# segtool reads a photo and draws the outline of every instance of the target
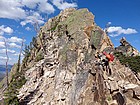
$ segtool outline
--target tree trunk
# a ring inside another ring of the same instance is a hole
[[[7,48],[7,44],[5,38],[4,40],[5,44],[5,48],[6,52],[5,51],[7,59],[6,60],[6,81],[7,89],[9,85],[8,76],[8,64],[9,58]]]

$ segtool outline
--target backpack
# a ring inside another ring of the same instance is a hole
[[[108,60],[112,59],[111,58],[110,54],[107,54],[105,55]]]
[[[110,56],[110,61],[113,61],[114,59],[114,58],[113,54],[109,54]]]

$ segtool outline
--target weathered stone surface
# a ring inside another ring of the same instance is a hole
[[[124,84],[124,88],[125,90],[129,89],[133,89],[139,86],[135,84],[126,84],[125,86]]]
[[[115,91],[119,89],[118,85],[116,81],[108,81],[110,88],[111,92]]]
[[[44,57],[44,59],[38,62],[30,69],[26,71],[26,77],[28,80],[25,85],[21,88],[18,96],[21,101],[21,103],[25,101],[25,102],[29,104],[40,105],[122,105],[126,103],[123,95],[122,91],[127,90],[128,94],[123,94],[127,96],[127,100],[130,100],[133,98],[133,92],[129,92],[131,88],[132,90],[136,86],[138,86],[138,81],[137,77],[133,74],[131,70],[120,64],[120,63],[116,58],[112,64],[113,66],[112,75],[110,76],[104,71],[102,67],[95,64],[96,59],[95,56],[96,52],[105,51],[109,50],[114,51],[114,46],[108,36],[99,27],[95,25],[94,20],[94,16],[86,9],[78,9],[80,10],[72,9],[67,9],[62,11],[59,15],[53,18],[48,20],[44,27],[42,27],[42,32],[46,33],[43,41],[45,48],[46,54]],[[40,73],[41,69],[43,71],[43,75],[41,77]],[[128,101],[127,105],[128,104],[133,102],[132,101]],[[134,90],[136,96],[138,96],[138,91],[137,94]],[[26,100],[29,96],[29,100],[27,102]],[[129,84],[135,85],[133,86]]]
[[[124,54],[128,56],[136,56],[140,55],[139,51],[136,49],[128,42],[127,41],[125,38],[126,37],[122,37],[120,41],[121,45],[118,47],[116,47],[116,49],[118,52],[122,52]]]
[[[123,95],[119,92],[117,93],[113,96],[113,99],[117,101],[118,105],[125,105],[126,103],[126,101]]]
[[[138,98],[140,101],[140,86],[138,87],[137,87],[133,89],[134,93],[134,97]]]
[[[39,42],[39,38],[37,38],[38,47],[32,55],[32,60],[25,65],[25,75],[27,82],[19,89],[19,93],[18,97],[20,101],[20,104],[33,105],[126,105],[139,105],[139,90],[140,84],[138,79],[130,69],[130,68],[121,65],[118,59],[115,59],[112,64],[112,71],[111,69],[112,74],[110,75],[104,70],[102,65],[96,64],[97,59],[95,56],[97,52],[106,51],[115,51],[114,46],[109,38],[104,31],[95,24],[94,19],[94,15],[86,9],[80,9],[78,10],[71,8],[63,11],[57,16],[53,18],[48,20],[48,21],[41,29],[38,37],[41,37],[43,45],[45,50],[44,55],[44,59],[37,62],[34,61],[38,52],[42,51]]]

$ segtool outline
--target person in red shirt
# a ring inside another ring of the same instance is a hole
[[[112,74],[111,69],[112,71],[112,63],[114,59],[114,58],[113,54],[109,53],[103,52],[103,55],[107,56],[106,57],[106,59],[103,59],[103,61],[106,67],[106,70],[109,74],[110,76]]]

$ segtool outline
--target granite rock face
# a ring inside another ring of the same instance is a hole
[[[102,52],[106,48],[110,48],[114,50],[114,45],[104,31],[94,23],[94,15],[86,9],[81,9],[77,10],[73,8],[71,8],[63,11],[57,16],[48,20],[48,21],[41,29],[37,39],[38,46],[39,50],[37,49],[33,49],[35,53],[33,55],[24,66],[25,71],[25,75],[27,82],[19,89],[19,93],[18,97],[20,101],[20,105],[139,105],[140,101],[140,82],[132,71],[127,67],[121,65],[118,59],[115,59],[111,65],[112,65],[111,75],[108,74],[107,70],[104,70],[102,66],[96,63],[97,60],[95,56],[97,52]],[[45,59],[35,62],[34,60],[36,56],[39,51],[44,50],[42,52]],[[43,46],[42,50],[39,45],[40,45],[38,37],[40,37]]]
[[[119,52],[120,52],[127,56],[139,56],[140,55],[139,51],[130,44],[125,38],[126,37],[122,37],[120,40],[121,45],[117,47],[116,46],[116,51]]]

